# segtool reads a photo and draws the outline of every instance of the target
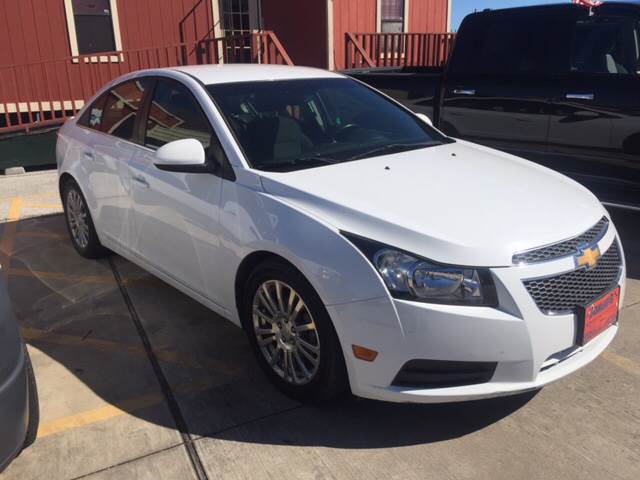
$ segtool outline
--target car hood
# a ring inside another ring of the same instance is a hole
[[[549,244],[578,235],[594,225],[606,212],[601,204],[589,191],[569,178],[546,168],[511,155],[461,141],[445,145],[287,173],[261,172],[264,191],[298,208],[304,210],[340,230],[361,236],[414,253],[441,263],[475,266],[508,266],[515,252]]]

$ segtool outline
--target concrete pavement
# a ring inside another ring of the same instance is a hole
[[[85,261],[74,252],[67,237],[55,187],[55,174],[37,173],[17,181],[0,177],[0,254],[8,272],[10,293],[33,359],[40,392],[42,422],[38,440],[1,475],[1,479],[147,478],[316,479],[422,479],[427,478],[482,479],[542,478],[547,479],[640,479],[640,274],[640,213],[613,212],[629,259],[629,282],[619,335],[603,356],[576,374],[533,394],[453,405],[397,405],[350,398],[325,406],[304,406],[292,401],[272,388],[255,364],[243,331],[117,255],[102,261]]]

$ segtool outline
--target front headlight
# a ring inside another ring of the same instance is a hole
[[[490,272],[486,269],[446,265],[439,264],[406,252],[366,239],[350,234],[342,233],[367,256],[383,279],[392,296],[402,299],[435,303],[482,306],[497,306],[497,299],[494,285]]]

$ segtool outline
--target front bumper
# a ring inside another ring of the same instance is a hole
[[[24,443],[28,425],[28,377],[26,359],[26,354],[23,349],[15,366],[7,378],[0,379],[0,473],[20,451]]]
[[[575,346],[577,320],[575,314],[547,315],[540,311],[522,281],[575,270],[573,257],[536,264],[492,269],[500,304],[495,308],[429,304],[385,298],[381,298],[327,307],[336,327],[344,351],[352,392],[359,396],[387,401],[435,403],[478,399],[512,394],[536,389],[576,371],[596,358],[614,338],[619,326],[614,325],[582,347]],[[405,363],[417,359],[462,362],[497,362],[495,371],[489,382],[460,386],[432,388],[393,386],[394,379]],[[367,362],[354,358],[351,348],[355,344],[380,352],[374,362]],[[613,225],[598,244],[603,253],[616,241],[616,233]],[[624,296],[625,271],[623,265],[618,284],[621,288],[621,306]]]

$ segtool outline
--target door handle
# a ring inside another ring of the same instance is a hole
[[[454,89],[453,92],[454,94],[459,95],[463,95],[472,96],[476,94],[476,90],[474,89]]]
[[[590,100],[594,100],[595,96],[595,95],[591,93],[587,94],[573,93],[567,93],[566,95],[566,99]]]
[[[85,159],[90,160],[88,161],[92,161],[94,160],[94,156],[92,152],[86,151],[85,151],[83,155]]]
[[[147,188],[150,186],[148,182],[144,176],[140,175],[133,175],[131,179],[137,183],[138,183]]]

